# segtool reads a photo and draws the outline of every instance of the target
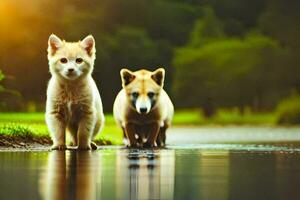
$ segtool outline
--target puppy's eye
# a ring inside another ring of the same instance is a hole
[[[61,57],[60,62],[64,64],[68,62],[67,58],[62,58]]]
[[[153,92],[148,92],[147,94],[149,98],[153,98],[155,95],[155,93]]]
[[[140,95],[139,94],[138,92],[134,92],[130,95],[132,95],[132,97],[136,98]]]
[[[76,61],[77,64],[81,64],[83,61],[83,59],[81,58],[77,58]]]

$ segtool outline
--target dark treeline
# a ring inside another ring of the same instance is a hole
[[[29,1],[13,0],[1,0],[0,5],[0,68],[6,77],[2,82],[9,92],[1,92],[0,97],[5,104],[1,110],[25,110],[36,105],[40,105],[36,108],[42,110],[44,105],[46,87],[49,77],[46,53],[48,37],[52,32],[68,41],[79,40],[91,33],[96,38],[97,57],[95,65],[94,77],[102,95],[105,111],[111,111],[114,98],[121,86],[119,72],[121,68],[126,67],[132,70],[143,68],[152,70],[158,67],[165,67],[167,72],[166,76],[166,88],[173,98],[177,107],[203,107],[208,114],[218,107],[238,107],[242,110],[247,106],[258,111],[273,108],[283,97],[300,90],[299,41],[300,30],[299,25],[300,5],[299,1],[293,0],[286,1],[280,0],[175,0],[104,0],[100,1],[94,0],[85,1],[77,0],[33,0]]]

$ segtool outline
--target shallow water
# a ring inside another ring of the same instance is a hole
[[[196,139],[205,135],[191,136],[190,140],[185,142],[177,138],[184,138],[179,134],[189,134],[185,132],[173,131],[173,135],[169,138],[171,142],[167,149],[153,150],[142,150],[126,149],[122,147],[105,147],[93,152],[60,151],[14,152],[0,152],[0,199],[106,199],[204,199],[223,200],[232,199],[300,199],[300,149],[295,142],[284,143],[254,144],[241,143],[231,144],[226,143],[200,144]],[[298,132],[294,132],[296,138]],[[260,140],[264,141],[262,135]]]

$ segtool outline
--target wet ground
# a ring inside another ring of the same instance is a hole
[[[300,148],[298,144],[300,137],[300,128],[252,128],[220,127],[218,128],[197,128],[173,129],[168,136],[169,146],[165,149],[147,150],[127,149],[122,147],[108,146],[92,152],[60,151],[48,151],[44,149],[38,149],[28,152],[0,152],[0,199],[106,199],[202,199],[224,200],[245,199],[289,199],[300,199]]]

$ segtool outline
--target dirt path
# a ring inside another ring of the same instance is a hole
[[[50,137],[39,137],[37,138],[25,136],[24,137],[20,136],[14,136],[0,135],[0,151],[49,151],[52,144],[52,141]],[[97,145],[111,145],[111,141],[107,141],[99,142],[98,140]],[[76,148],[70,147],[67,149],[72,150]]]
[[[30,137],[14,136],[14,137],[6,135],[0,135],[0,151],[3,150],[18,150],[22,149],[26,150],[39,149],[48,149],[51,145],[52,143],[50,138],[48,137],[42,137],[36,138]]]

